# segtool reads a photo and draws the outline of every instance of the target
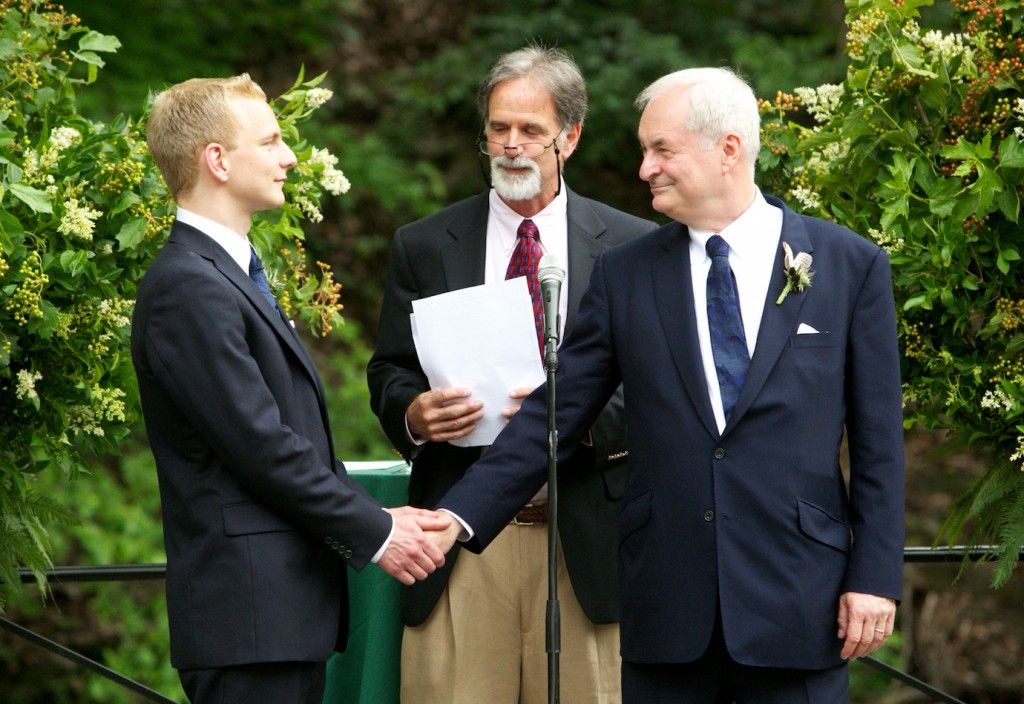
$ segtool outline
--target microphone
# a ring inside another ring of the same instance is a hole
[[[558,257],[552,254],[544,254],[539,262],[538,271],[538,279],[541,289],[543,305],[545,348],[548,342],[553,341],[552,350],[559,342],[559,301],[561,285],[565,277],[565,271],[562,267]]]

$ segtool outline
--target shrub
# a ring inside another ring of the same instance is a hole
[[[888,251],[892,260],[902,350],[906,425],[945,429],[956,446],[974,446],[992,456],[993,466],[955,505],[940,534],[952,544],[965,537],[970,543],[999,542],[994,584],[1007,581],[1024,539],[1024,436],[1024,297],[1021,290],[1020,250],[1024,236],[1019,221],[1024,169],[1024,100],[1021,95],[1024,13],[1021,3],[1001,0],[952,0],[960,32],[931,31],[918,24],[919,9],[931,0],[848,0],[847,71],[843,84],[804,89],[762,103],[764,142],[759,169],[764,190],[785,194],[805,212],[830,218],[874,240]]]

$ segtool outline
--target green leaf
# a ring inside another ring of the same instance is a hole
[[[76,251],[70,250],[62,253],[58,259],[61,267],[73,277],[77,277],[81,275],[87,266],[89,259],[88,253],[84,251]]]
[[[115,236],[121,250],[133,249],[141,243],[146,233],[146,221],[142,218],[136,218],[127,222]]]
[[[116,36],[110,35],[105,35],[95,31],[88,31],[79,41],[79,49],[85,51],[108,52],[116,52],[122,45]]]
[[[52,208],[48,194],[44,192],[21,183],[12,183],[9,188],[10,192],[35,212],[48,214],[52,213]]]
[[[129,208],[142,200],[134,191],[123,191],[121,194],[109,209],[109,214],[114,215],[118,214]]]
[[[1024,168],[1024,143],[1014,135],[1008,135],[1000,144],[999,154],[1000,166],[1008,168]]]
[[[89,51],[73,52],[74,57],[83,62],[92,66],[101,67],[105,66],[104,60],[96,53]]]
[[[948,217],[953,211],[956,204],[956,200],[962,189],[959,180],[945,178],[937,180],[926,190],[929,200],[929,208],[930,212],[940,217]]]
[[[1019,219],[1020,207],[1020,199],[1016,189],[1011,188],[1003,190],[996,199],[996,203],[1000,210],[1010,222],[1017,223]]]

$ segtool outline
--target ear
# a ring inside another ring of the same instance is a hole
[[[230,167],[226,151],[223,146],[218,143],[210,143],[203,149],[200,159],[200,166],[216,183],[227,183]]]
[[[559,146],[560,155],[563,161],[568,159],[572,155],[576,148],[582,132],[582,125],[577,123],[564,133]]]
[[[723,171],[727,172],[733,170],[740,164],[745,164],[745,159],[742,142],[736,134],[728,133],[722,139],[722,161]]]

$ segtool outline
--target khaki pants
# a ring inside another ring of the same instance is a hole
[[[548,701],[548,658],[545,633],[548,592],[547,525],[513,526],[508,525],[481,555],[462,550],[445,591],[424,625],[404,628],[401,670],[401,704],[543,704]],[[621,704],[618,624],[595,625],[586,618],[573,593],[560,549],[557,567],[561,649],[559,655],[560,703],[565,704]]]

